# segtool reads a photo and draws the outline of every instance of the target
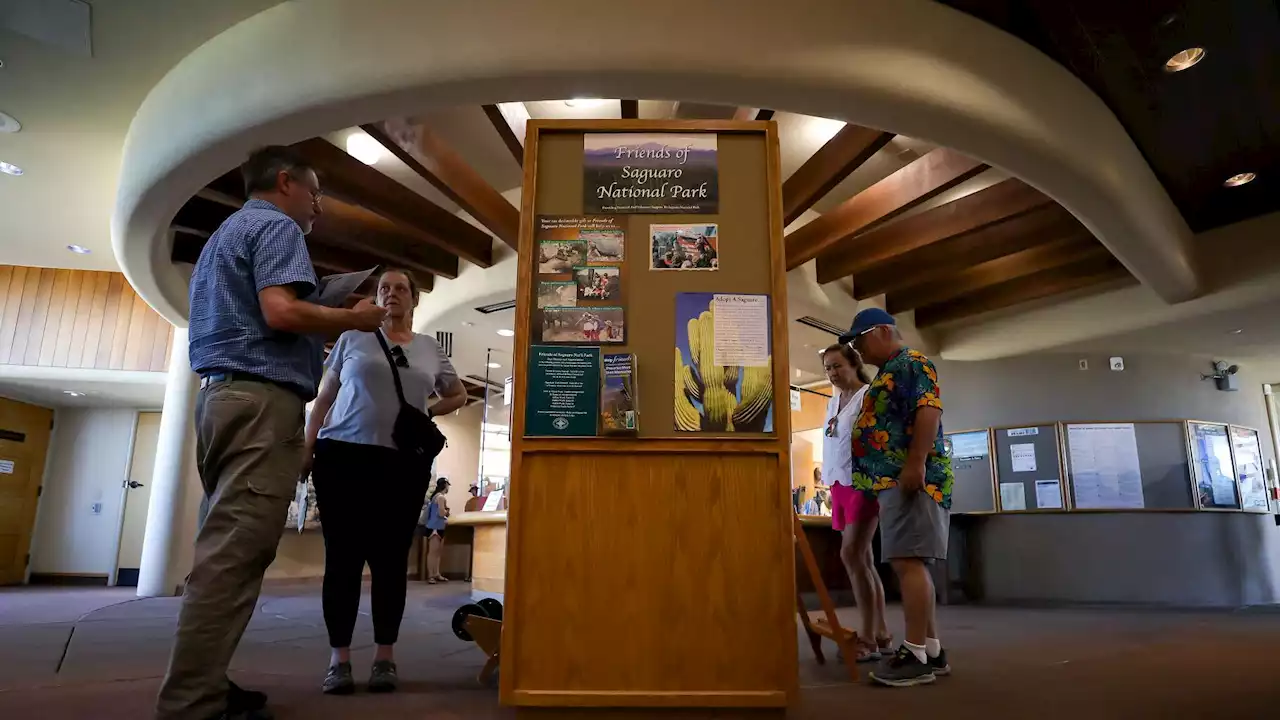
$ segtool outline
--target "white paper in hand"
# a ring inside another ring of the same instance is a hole
[[[331,275],[320,278],[318,291],[313,302],[328,307],[341,307],[352,293],[371,275],[378,269],[374,267],[364,271]]]

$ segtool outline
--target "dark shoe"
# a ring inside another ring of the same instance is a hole
[[[212,720],[274,720],[274,716],[268,709],[245,710],[247,709],[234,710],[229,708],[227,711]]]
[[[342,662],[329,668],[322,686],[324,694],[341,695],[349,695],[353,693],[355,688],[351,662]]]
[[[392,661],[374,661],[368,686],[368,690],[373,693],[387,693],[396,691],[398,683],[398,678],[396,664]]]
[[[943,676],[951,674],[951,669],[947,660],[946,649],[941,649],[938,656],[933,658],[928,658],[928,664],[932,669],[935,676]]]
[[[885,659],[873,670],[869,674],[871,679],[882,684],[894,687],[905,687],[935,682],[936,677],[930,664],[921,662],[910,649],[904,645],[892,656]]]
[[[229,686],[227,704],[230,712],[261,710],[266,706],[268,698],[266,694],[258,691],[246,690],[240,687],[228,679]]]

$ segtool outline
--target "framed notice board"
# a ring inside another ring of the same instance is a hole
[[[955,481],[952,492],[952,514],[977,513],[987,513],[996,511],[996,502],[994,478],[994,466],[992,461],[990,429],[946,433],[943,440],[950,459]]]
[[[1064,452],[1071,493],[1073,510],[1188,510],[1196,508],[1184,426],[1182,422],[1131,422],[1127,423],[1073,423],[1064,425]]]
[[[1199,508],[1237,510],[1241,508],[1239,488],[1237,482],[1229,429],[1226,424],[1188,421],[1186,427]]]
[[[1065,503],[1062,480],[1064,476],[1060,458],[1058,428],[1056,424],[998,428],[993,428],[996,472],[996,491],[999,510],[1005,512],[1065,510]]]
[[[1236,477],[1242,503],[1242,510],[1265,513],[1269,511],[1268,493],[1263,466],[1263,457],[1257,429],[1233,425],[1229,427],[1232,444],[1232,451]]]

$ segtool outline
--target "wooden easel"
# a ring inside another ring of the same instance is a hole
[[[797,591],[797,610],[802,624],[806,632],[817,661],[821,665],[825,664],[825,658],[821,646],[822,638],[828,638],[834,641],[840,649],[852,681],[856,683],[859,679],[857,664],[857,634],[854,630],[842,627],[839,623],[834,604],[823,582],[820,568],[808,542],[803,525],[798,515],[793,515],[794,536],[813,584],[817,592],[822,610],[822,616],[813,618],[804,607],[801,597]]]
[[[465,626],[476,644],[485,654],[487,659],[478,676],[478,681],[482,684],[486,685],[490,684],[499,665],[499,653],[501,641],[502,621],[472,615],[466,618]]]

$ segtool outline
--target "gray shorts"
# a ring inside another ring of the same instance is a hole
[[[906,558],[935,559],[946,559],[949,530],[949,513],[924,492],[904,493],[895,487],[879,492],[878,496],[881,537],[881,561]]]

